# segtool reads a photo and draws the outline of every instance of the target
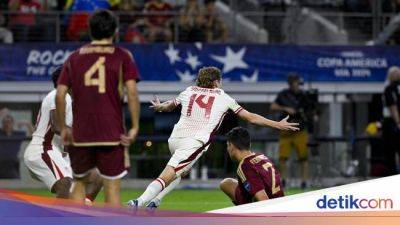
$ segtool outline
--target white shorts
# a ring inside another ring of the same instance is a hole
[[[36,145],[30,144],[27,148],[24,155],[24,161],[30,172],[32,177],[41,181],[47,186],[50,192],[55,182],[62,178],[67,177],[72,178],[72,171],[68,154],[64,153],[64,155],[58,150],[52,150],[44,151],[42,145]]]
[[[204,143],[198,140],[191,138],[172,138],[168,139],[169,147],[172,156],[167,164],[172,167],[175,168],[175,172],[177,176],[182,176],[180,175],[187,173],[191,169],[194,164],[201,156],[208,149],[210,142]]]

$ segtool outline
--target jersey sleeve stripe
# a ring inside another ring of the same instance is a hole
[[[235,114],[239,113],[242,109],[243,111],[243,107],[240,107],[234,111]]]
[[[241,178],[242,182],[245,182],[247,180],[245,174],[243,173],[242,166],[243,160],[239,165],[237,171],[238,176]]]

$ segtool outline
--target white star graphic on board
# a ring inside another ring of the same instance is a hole
[[[192,82],[196,77],[196,76],[191,74],[189,70],[185,70],[182,74],[182,72],[178,70],[176,70],[176,73],[179,78],[180,78],[181,82]]]
[[[259,74],[258,70],[255,70],[251,76],[241,75],[241,80],[246,83],[254,83],[258,81],[258,78]]]
[[[173,45],[174,44],[169,44],[169,45],[168,49],[163,52],[168,56],[168,58],[171,64],[175,64],[173,63],[177,62],[181,61],[181,59],[179,55],[179,50],[175,49]]]
[[[195,45],[198,50],[201,50],[202,48],[202,43],[200,42],[196,42]]]
[[[186,63],[191,66],[192,70],[196,69],[198,66],[202,64],[198,59],[198,56],[192,55],[190,51],[189,50],[187,58],[185,59],[185,63]]]
[[[241,49],[237,52],[236,53],[229,47],[227,47],[225,56],[223,56],[211,55],[212,58],[217,61],[223,64],[223,73],[226,73],[231,71],[235,69],[236,68],[242,68],[246,69],[248,68],[248,64],[247,63],[243,61],[243,57],[246,51],[245,47]]]

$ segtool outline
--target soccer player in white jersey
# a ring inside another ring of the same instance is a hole
[[[177,186],[181,180],[181,176],[189,171],[193,165],[208,148],[211,142],[211,138],[218,128],[227,112],[231,110],[241,118],[251,123],[262,126],[267,126],[282,130],[298,131],[297,123],[287,123],[288,117],[280,121],[275,121],[267,119],[259,115],[249,112],[241,107],[238,103],[221,89],[221,71],[214,67],[205,67],[199,70],[196,86],[190,86],[175,99],[161,103],[157,97],[152,103],[154,110],[160,112],[168,112],[174,110],[178,105],[182,106],[180,121],[175,125],[172,133],[168,141],[172,156],[167,165],[159,177],[149,184],[146,190],[138,199],[128,201],[128,205],[135,208],[146,206],[149,208],[154,208],[158,207],[163,197]]]
[[[30,144],[28,145],[24,154],[24,161],[30,172],[33,177],[43,182],[49,189],[53,193],[55,193],[57,198],[69,198],[69,194],[72,183],[72,171],[68,155],[63,148],[59,134],[59,127],[57,123],[55,107],[55,102],[56,90],[53,90],[43,99],[37,119],[36,126]],[[92,186],[88,188],[86,203],[94,200],[101,188],[101,179],[95,170],[91,173]],[[66,95],[66,123],[70,128],[72,124],[72,110],[71,103],[72,101],[70,95]],[[52,76],[54,87],[56,87],[58,78],[61,72],[61,68],[54,70]]]

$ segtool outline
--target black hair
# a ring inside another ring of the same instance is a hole
[[[54,87],[54,88],[58,88],[57,87],[58,80],[62,70],[62,67],[59,67],[55,69],[52,73],[52,79]]]
[[[248,130],[242,127],[236,127],[227,133],[227,138],[228,142],[229,142],[235,146],[240,150],[249,150],[251,145],[251,139]]]
[[[287,77],[287,82],[290,86],[291,85],[295,82],[299,82],[302,86],[303,83],[303,80],[299,74],[295,72],[290,72]]]
[[[113,13],[111,11],[103,9],[99,9],[101,10],[97,10],[90,16],[89,21],[90,34],[92,39],[95,40],[101,40],[106,38],[110,38],[114,36],[117,28],[118,26],[117,19]]]

